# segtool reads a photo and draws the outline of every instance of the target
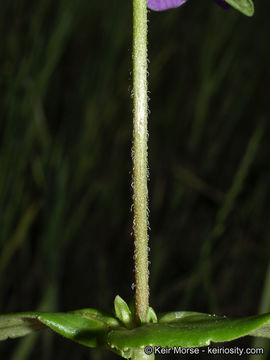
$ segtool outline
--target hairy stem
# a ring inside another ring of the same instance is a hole
[[[133,147],[132,151],[133,165],[133,176],[134,232],[135,256],[136,310],[137,320],[141,318],[145,320],[149,302],[148,269],[148,216],[147,211],[148,201],[147,178],[147,117],[148,113],[147,100],[147,11],[146,0],[133,0],[133,97]]]

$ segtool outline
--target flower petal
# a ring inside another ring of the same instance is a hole
[[[176,8],[180,6],[186,2],[188,0],[147,0],[147,7],[152,10],[157,11],[162,11],[167,10],[172,8]]]
[[[231,6],[224,0],[214,0],[217,4],[225,9],[229,9]]]

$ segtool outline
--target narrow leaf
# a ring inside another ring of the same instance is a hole
[[[241,12],[245,15],[248,16],[252,16],[254,13],[254,6],[252,0],[225,0],[226,2],[237,10]]]
[[[106,340],[107,334],[111,329],[120,327],[120,324],[118,320],[98,310],[92,309],[82,309],[67,313],[45,313],[37,312],[23,313],[0,315],[0,340],[4,340],[8,338],[13,338],[23,336],[46,327],[67,338],[88,347],[96,347],[107,348]]]
[[[148,307],[146,315],[146,323],[157,323],[158,319],[157,321],[157,316],[153,308],[152,307]]]
[[[158,323],[147,324],[131,330],[119,329],[112,330],[108,335],[108,339],[109,343],[119,349],[127,348],[132,349],[142,347],[147,345],[169,347],[177,346],[186,347],[195,347],[206,346],[213,342],[221,342],[233,340],[248,335],[252,335],[270,337],[270,314],[259,315],[244,318],[234,319],[219,316],[190,312],[177,312],[166,314],[161,316]]]
[[[44,313],[39,316],[39,320],[44,324],[56,332],[65,337],[71,340],[86,346],[89,347],[105,347],[104,338],[108,329],[106,323],[91,317],[87,318],[79,314],[73,313]]]
[[[37,330],[40,330],[46,326],[40,322],[38,318],[39,313],[30,312],[28,313],[22,313],[12,314],[0,315],[0,340],[5,340],[9,338],[14,338],[26,335]]]
[[[115,297],[114,304],[115,312],[116,316],[127,328],[131,328],[133,323],[132,315],[130,310],[126,302],[118,295]]]

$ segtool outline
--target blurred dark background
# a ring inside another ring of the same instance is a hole
[[[0,239],[0,313],[31,310],[64,311],[87,307],[97,307],[109,311],[117,294],[129,301],[133,295],[133,259],[131,198],[132,76],[132,1],[46,0],[5,0],[0,3]],[[269,209],[270,198],[269,85],[270,41],[269,5],[267,0],[256,1],[256,15],[250,19],[233,10],[225,11],[209,0],[191,0],[177,10],[160,13],[149,12],[149,74],[150,106],[149,127],[150,261],[151,305],[158,311],[189,310],[236,316],[245,316],[270,310],[270,274],[268,279],[270,250]],[[20,340],[10,340],[0,344],[0,360],[53,359],[83,360],[118,359],[114,354],[88,349],[46,331]],[[244,340],[245,347],[256,343],[248,338]],[[267,351],[269,341],[261,343]]]

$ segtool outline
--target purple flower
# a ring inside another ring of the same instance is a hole
[[[188,0],[147,0],[147,7],[150,9],[157,11],[161,11],[173,8],[176,8],[180,6],[186,2]]]
[[[156,11],[160,11],[167,10],[172,8],[176,8],[180,6],[186,2],[188,0],[147,0],[147,7],[152,10]],[[221,6],[225,9],[227,9],[230,7],[225,0],[214,0],[217,4]]]

